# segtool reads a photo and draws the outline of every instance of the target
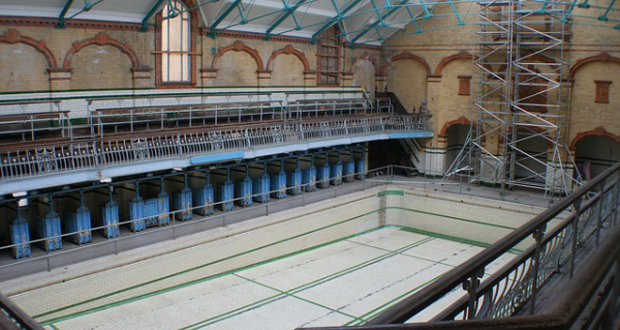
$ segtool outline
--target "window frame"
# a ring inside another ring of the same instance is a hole
[[[171,0],[170,2],[181,6],[183,11],[188,15],[189,32],[188,39],[188,51],[181,51],[182,54],[188,54],[188,79],[180,81],[165,81],[164,78],[165,75],[163,71],[164,67],[163,63],[166,53],[179,53],[179,51],[164,51],[163,40],[164,16],[164,12],[168,5],[168,3],[165,4],[156,16],[155,42],[156,68],[156,76],[155,82],[156,88],[169,88],[173,89],[186,88],[194,88],[196,85],[196,55],[200,55],[196,51],[196,41],[198,38],[198,24],[197,15],[188,10],[195,7],[194,3],[190,0]],[[176,18],[182,18],[182,13]]]

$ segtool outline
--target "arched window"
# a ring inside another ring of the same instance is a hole
[[[170,0],[164,7],[162,13],[163,20],[161,26],[161,82],[168,83],[191,82],[191,69],[190,65],[191,61],[190,55],[191,49],[191,19],[190,14],[185,4],[178,0]]]

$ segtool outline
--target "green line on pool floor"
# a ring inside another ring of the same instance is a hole
[[[363,315],[359,316],[359,318],[364,319],[368,321],[386,309],[390,306],[400,301],[408,296],[440,278],[444,275],[441,274],[426,282],[414,288],[383,304],[377,307]],[[349,324],[344,324],[347,325]]]
[[[328,310],[334,313],[340,314],[346,317],[353,318],[351,319],[362,321],[362,322],[365,320],[360,319],[353,315],[337,310],[316,302],[297,296],[287,291],[280,290],[271,286],[265,284],[237,274],[233,274],[233,275],[241,278],[248,281],[267,288],[278,291],[285,294],[289,296],[297,299],[314,305]]]
[[[388,225],[369,230],[365,232],[303,249],[240,268],[192,280],[187,282],[133,297],[106,304],[44,321],[42,324],[49,324],[56,323],[63,320],[95,312],[123,304],[157,295],[166,292],[230,274],[231,273],[258,266],[305,252],[370,232],[384,228],[391,227],[406,231],[477,246],[486,247],[490,246],[491,244],[416,229],[400,226],[392,225]],[[370,214],[378,212],[379,211],[371,211],[342,221],[325,226],[288,238],[239,253],[182,271],[168,275],[96,297],[72,304],[34,316],[35,318],[39,318],[57,313],[89,303],[143,287],[151,284],[223,262],[273,246],[348,222]],[[476,221],[446,216],[435,214],[436,215],[465,221],[479,223]],[[397,209],[430,214],[434,214],[427,212],[402,208]],[[508,252],[517,254],[522,251],[513,249]],[[498,225],[494,227],[514,229],[512,228]],[[491,225],[485,223],[480,224]]]
[[[363,268],[381,261],[393,256],[424,243],[433,238],[426,238],[428,239],[413,243],[401,248],[368,260],[364,262],[318,279],[287,291],[287,294],[292,295],[324,283]],[[216,318],[220,318],[220,316],[216,316],[193,324],[183,328],[180,330],[192,329],[196,329],[204,326],[208,324],[214,324],[213,320]]]
[[[35,319],[40,318],[82,305],[105,298],[106,298],[164,280],[219,263],[247,254],[307,235],[335,226],[345,223],[350,221],[379,211],[379,210],[369,212],[332,224],[304,233],[259,247],[202,265],[196,266],[186,270],[168,275],[138,284],[100,296],[91,298],[83,301],[65,306],[33,316]],[[397,209],[443,217],[463,221],[501,228],[514,230],[515,228],[500,225],[496,225],[478,221],[439,214],[430,212],[399,207],[387,207],[384,209]],[[452,240],[460,240],[465,243],[482,246],[486,247],[491,244],[487,244],[444,235],[436,234],[428,232],[420,231],[430,236],[434,236]],[[315,248],[311,246],[309,249]],[[49,322],[50,320],[44,321]]]
[[[109,297],[151,284],[209,266],[235,258],[289,241],[295,239],[330,228],[334,227],[370,214],[378,212],[379,211],[371,211],[342,221],[325,226],[300,234],[275,242],[271,243],[207,263],[155,279],[138,284],[103,295],[72,304],[50,311],[33,316],[35,319],[56,313],[88,303]],[[44,321],[43,324],[56,323],[58,319],[62,319],[75,314],[101,310],[106,308],[115,306],[121,303],[128,302],[158,294],[166,291],[183,287],[206,280],[221,276],[244,269],[250,268],[311,250],[323,246],[331,244],[383,228],[379,227],[367,231],[314,246],[269,259],[262,262],[257,263],[240,268],[194,280],[188,282],[134,297],[126,299],[113,303],[103,305],[65,316]]]

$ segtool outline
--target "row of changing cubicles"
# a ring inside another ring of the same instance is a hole
[[[125,224],[131,232],[139,232],[151,227],[169,225],[173,220],[190,221],[195,213],[199,216],[208,216],[214,214],[217,208],[224,212],[232,211],[235,205],[246,207],[258,203],[266,203],[272,199],[282,199],[289,195],[297,195],[364,178],[365,166],[364,147],[358,146],[344,149],[336,149],[299,155],[271,158],[245,163],[239,163],[184,172],[175,176],[182,177],[180,190],[172,192],[171,198],[164,188],[165,176],[160,177],[158,194],[151,198],[141,197],[140,180],[123,184],[107,186],[107,203],[97,209],[95,227],[91,220],[92,212],[85,202],[84,194],[86,190],[78,190],[79,207],[71,211],[57,212],[54,208],[53,196],[49,195],[45,202],[48,212],[43,216],[30,221],[21,215],[19,206],[17,210],[17,218],[10,224],[10,233],[13,257],[17,259],[31,256],[30,222],[36,224],[33,232],[34,240],[46,252],[62,249],[64,238],[76,244],[83,244],[91,242],[93,228],[100,230],[104,238],[114,238],[119,236],[121,232],[120,227]],[[132,198],[116,198],[126,201],[126,205],[114,201],[113,190],[121,191],[125,190],[134,192]],[[197,187],[192,188],[189,179],[198,173],[204,178],[204,183]],[[212,176],[221,176],[217,183],[213,184]],[[315,166],[315,155],[319,164],[322,159],[323,164]],[[231,176],[231,173],[238,177],[235,181]],[[340,155],[347,155],[344,161]],[[98,199],[103,199],[100,192]]]

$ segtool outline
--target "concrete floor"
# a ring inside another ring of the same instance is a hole
[[[193,281],[182,281],[176,286],[157,292],[54,319],[43,323],[47,329],[271,329],[292,329],[303,326],[348,325],[363,323],[407,295],[420,289],[484,248],[459,241],[423,235],[412,229],[388,226],[321,246],[267,263],[248,268],[240,268],[217,277]],[[462,295],[463,291],[456,291],[416,317],[416,321],[426,320]],[[141,272],[139,267],[119,267],[110,276],[110,284]],[[492,273],[515,256],[508,254],[501,257],[487,272]],[[93,283],[83,282],[83,290],[92,290]],[[184,258],[181,252],[170,254],[169,258]]]

